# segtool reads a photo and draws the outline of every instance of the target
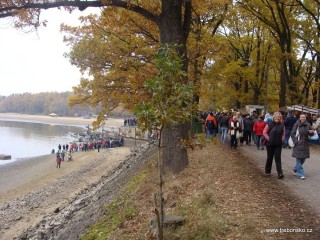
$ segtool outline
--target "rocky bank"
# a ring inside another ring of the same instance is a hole
[[[85,232],[89,225],[97,221],[102,215],[107,213],[101,209],[115,197],[121,194],[122,187],[140,168],[144,163],[150,159],[155,151],[154,146],[147,143],[143,143],[131,148],[129,155],[125,156],[121,162],[110,170],[99,176],[100,179],[90,184],[86,184],[86,179],[95,173],[92,169],[100,169],[105,165],[106,157],[101,155],[89,164],[82,166],[80,169],[62,177],[56,181],[51,182],[45,187],[27,194],[18,198],[0,205],[0,239],[34,239],[60,239],[67,240],[78,239]],[[78,187],[79,182],[83,182],[82,187],[73,188]],[[23,232],[19,230],[22,226]],[[104,154],[108,155],[108,151]],[[23,222],[23,224],[18,223]]]

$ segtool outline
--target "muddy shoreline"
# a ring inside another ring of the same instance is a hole
[[[62,209],[66,208],[85,192],[94,186],[100,184],[104,176],[113,176],[117,169],[130,159],[131,150],[134,144],[128,140],[123,147],[108,149],[104,149],[99,152],[96,150],[85,152],[77,152],[73,154],[74,160],[69,162],[63,162],[60,169],[56,169],[55,155],[45,155],[17,161],[0,166],[0,239],[19,239],[24,232],[35,227],[45,218],[54,214],[56,209]],[[55,118],[47,116],[38,116],[19,114],[0,114],[0,119],[37,122],[53,124],[74,125],[80,125],[92,123],[93,119],[60,118]],[[109,127],[120,127],[124,120],[119,119],[109,119],[105,125]]]

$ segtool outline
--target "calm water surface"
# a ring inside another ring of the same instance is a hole
[[[84,128],[72,126],[57,125],[37,123],[28,122],[6,121],[0,120],[0,154],[7,154],[12,156],[12,160],[0,160],[0,165],[12,162],[20,159],[25,158],[33,157],[43,155],[50,154],[52,149],[57,150],[58,145],[61,144],[62,145],[74,140],[70,133],[80,133],[84,131]]]

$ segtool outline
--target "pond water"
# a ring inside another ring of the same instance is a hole
[[[84,128],[73,126],[56,125],[28,122],[12,121],[8,121],[0,120],[0,154],[4,154],[13,156],[11,160],[0,160],[0,165],[12,162],[20,159],[33,157],[43,155],[50,154],[52,149],[57,150],[59,144],[64,145],[75,139],[71,135],[71,133],[80,133],[84,131]]]

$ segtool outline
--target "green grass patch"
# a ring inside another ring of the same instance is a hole
[[[105,211],[105,216],[103,217],[97,222],[89,228],[85,235],[80,238],[82,240],[107,240],[110,233],[119,228],[127,221],[131,220],[137,216],[137,207],[130,196],[130,194],[134,192],[146,178],[148,174],[145,170],[134,176],[125,188],[125,194],[116,198],[110,203],[107,205],[103,211]]]

